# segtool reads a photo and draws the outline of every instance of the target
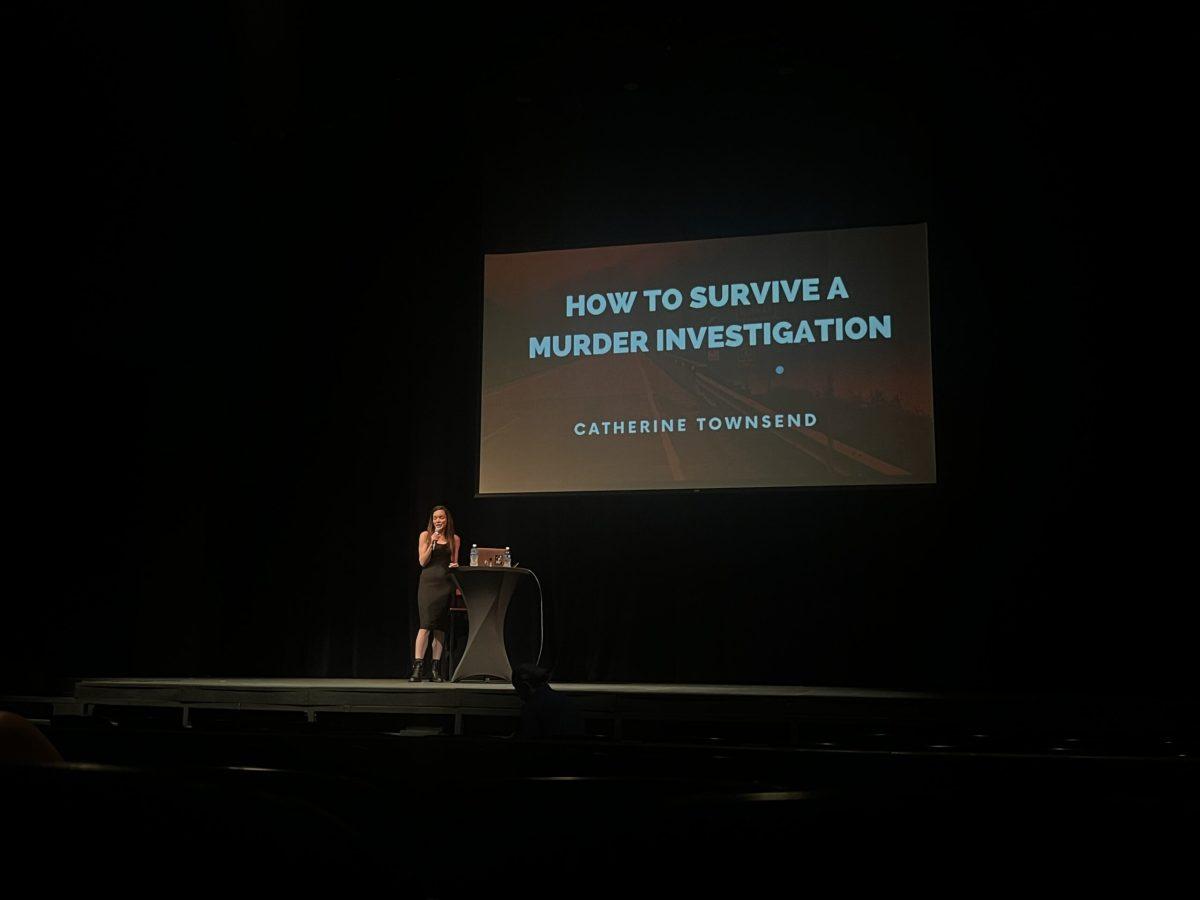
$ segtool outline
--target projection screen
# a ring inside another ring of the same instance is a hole
[[[482,496],[540,493],[934,483],[935,465],[926,227],[920,224],[651,244],[485,255],[478,494]]]

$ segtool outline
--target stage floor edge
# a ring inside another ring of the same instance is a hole
[[[552,686],[570,697],[585,719],[612,723],[603,731],[617,738],[632,732],[623,726],[651,722],[728,722],[795,729],[815,720],[865,724],[879,722],[991,727],[1002,724],[1024,727],[1053,723],[1057,728],[1114,726],[1120,730],[1155,728],[1174,722],[1189,730],[1197,718],[1197,703],[1170,699],[951,693],[881,690],[852,687],[642,683],[561,683]],[[452,717],[454,734],[471,733],[462,727],[465,718],[519,717],[522,702],[508,682],[410,683],[407,679],[317,678],[207,678],[105,677],[76,679],[72,697],[5,697],[0,699],[39,706],[52,716],[89,716],[121,710],[158,709],[169,718],[176,709],[185,728],[200,716],[281,713],[315,724],[340,722],[341,726],[378,730],[385,718]]]

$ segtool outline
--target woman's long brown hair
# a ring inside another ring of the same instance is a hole
[[[449,552],[450,552],[452,562],[456,561],[454,544],[455,538],[455,530],[453,517],[448,508],[442,505],[439,505],[432,508],[430,512],[426,531],[432,536],[434,534],[433,515],[439,510],[445,511],[446,517],[446,529],[444,533],[447,539]]]

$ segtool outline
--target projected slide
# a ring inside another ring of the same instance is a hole
[[[485,259],[479,494],[933,483],[935,479],[927,246],[924,224],[643,245],[489,255]]]

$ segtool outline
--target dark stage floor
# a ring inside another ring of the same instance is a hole
[[[268,878],[308,885],[315,871],[386,887],[390,895],[429,897],[503,896],[569,887],[573,896],[708,896],[791,882],[795,890],[919,887],[928,892],[1013,893],[1036,881],[1088,891],[1119,883],[1159,891],[1147,878],[1170,882],[1190,864],[1189,839],[1200,819],[1194,704],[1138,699],[969,695],[810,687],[613,684],[556,684],[582,712],[588,734],[581,738],[529,741],[518,737],[520,700],[508,684],[418,684],[388,679],[220,679],[100,678],[78,680],[70,697],[0,697],[0,706],[34,719],[68,762],[60,767],[0,767],[0,791],[26,826],[19,848],[23,860],[70,851],[79,871],[209,879],[224,886],[229,858]]]
[[[886,752],[977,753],[1127,756],[1188,759],[1196,753],[1197,704],[1175,700],[1072,695],[966,694],[869,689],[850,687],[620,683],[559,683],[554,689],[568,696],[583,718],[587,737],[600,740],[693,743]],[[515,734],[522,703],[508,682],[411,683],[404,679],[226,678],[108,678],[77,679],[69,696],[0,698],[1,704],[53,728],[93,718],[129,725],[210,730],[290,731],[313,730],[405,735],[508,736]]]

